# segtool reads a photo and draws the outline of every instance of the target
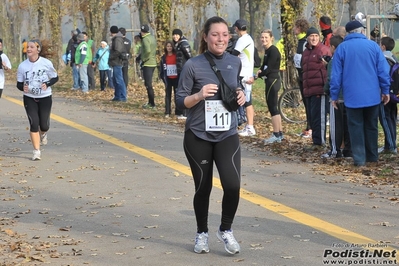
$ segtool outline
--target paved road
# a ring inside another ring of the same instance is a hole
[[[32,146],[29,140],[28,124],[19,93],[15,88],[7,87],[0,102],[0,198],[2,202],[0,209],[1,246],[0,262],[8,262],[20,254],[41,265],[185,265],[282,265],[303,266],[323,265],[324,250],[333,250],[338,257],[344,256],[340,252],[357,251],[356,247],[347,247],[355,243],[368,245],[379,242],[389,258],[396,257],[394,251],[399,248],[398,215],[399,204],[391,199],[399,196],[399,188],[392,186],[369,187],[345,181],[346,173],[341,176],[318,175],[311,169],[315,166],[288,162],[247,146],[242,146],[242,197],[233,228],[243,250],[236,256],[227,255],[214,233],[219,223],[222,193],[216,171],[210,209],[210,253],[198,255],[192,251],[196,228],[192,204],[194,188],[187,162],[182,149],[182,127],[149,121],[133,113],[120,112],[91,103],[54,96],[49,144],[42,148],[42,161],[31,161]],[[14,241],[12,253],[6,243],[10,239]],[[352,254],[352,264],[363,265]],[[22,262],[24,258],[13,259]]]

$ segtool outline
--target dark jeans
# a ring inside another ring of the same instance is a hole
[[[151,106],[155,106],[155,96],[153,87],[152,83],[153,75],[155,68],[156,67],[150,67],[144,66],[143,69],[143,75],[145,86],[147,90],[148,98],[148,102]]]
[[[109,88],[113,88],[112,74],[111,70],[99,70],[100,74],[100,85],[101,91],[105,90],[106,83],[106,79],[108,76],[108,86]]]
[[[378,126],[379,104],[374,106],[361,108],[350,108],[346,107],[347,113],[348,123],[348,127],[350,135],[351,144],[353,156],[354,164],[359,166],[363,165],[367,162],[374,162],[378,161]]]
[[[178,83],[178,79],[176,78],[170,79],[172,78],[167,78],[167,83],[165,86],[165,114],[171,114],[171,107],[172,91],[173,89],[174,101],[175,103],[176,101],[176,92]],[[175,105],[175,113],[176,115],[180,115],[182,113],[178,113],[177,107]]]
[[[395,151],[397,147],[396,144],[396,132],[397,110],[397,105],[398,104],[389,102],[385,105],[381,102],[380,107],[379,120],[384,132],[384,149],[387,150],[391,151]]]

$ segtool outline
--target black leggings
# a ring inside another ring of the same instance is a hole
[[[280,77],[276,78],[269,78],[265,79],[265,96],[267,105],[271,116],[279,115],[280,113],[278,106],[278,91],[280,90],[281,86],[281,82]]]
[[[23,99],[24,105],[30,124],[30,132],[39,132],[39,127],[41,132],[48,132],[50,125],[50,116],[52,104],[52,96],[41,98],[32,98],[24,95]]]
[[[219,142],[212,142],[206,141],[195,136],[191,130],[186,130],[184,138],[184,150],[191,169],[195,185],[195,193],[193,202],[197,225],[197,232],[208,232],[208,222],[209,200],[213,184],[213,161],[215,163],[219,173],[220,179],[224,194],[222,201],[222,213],[220,230],[230,230],[238,207],[240,192],[241,154],[238,135],[236,134],[225,139]]]

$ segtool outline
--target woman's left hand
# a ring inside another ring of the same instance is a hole
[[[241,106],[243,106],[244,105],[246,101],[246,97],[244,91],[242,89],[238,89],[240,90],[237,90],[237,95],[238,93],[237,99],[237,103]]]

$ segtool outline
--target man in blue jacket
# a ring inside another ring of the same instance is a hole
[[[368,40],[364,34],[365,30],[362,24],[357,21],[350,21],[345,26],[348,33],[343,42],[338,47],[334,55],[330,85],[330,93],[332,103],[335,109],[336,107],[341,86],[342,87],[345,106],[347,111],[348,126],[352,148],[353,158],[355,166],[362,166],[369,162],[378,162],[378,125],[379,105],[383,100],[384,104],[389,103],[389,92],[390,84],[389,67],[383,54],[378,44],[372,41]]]

